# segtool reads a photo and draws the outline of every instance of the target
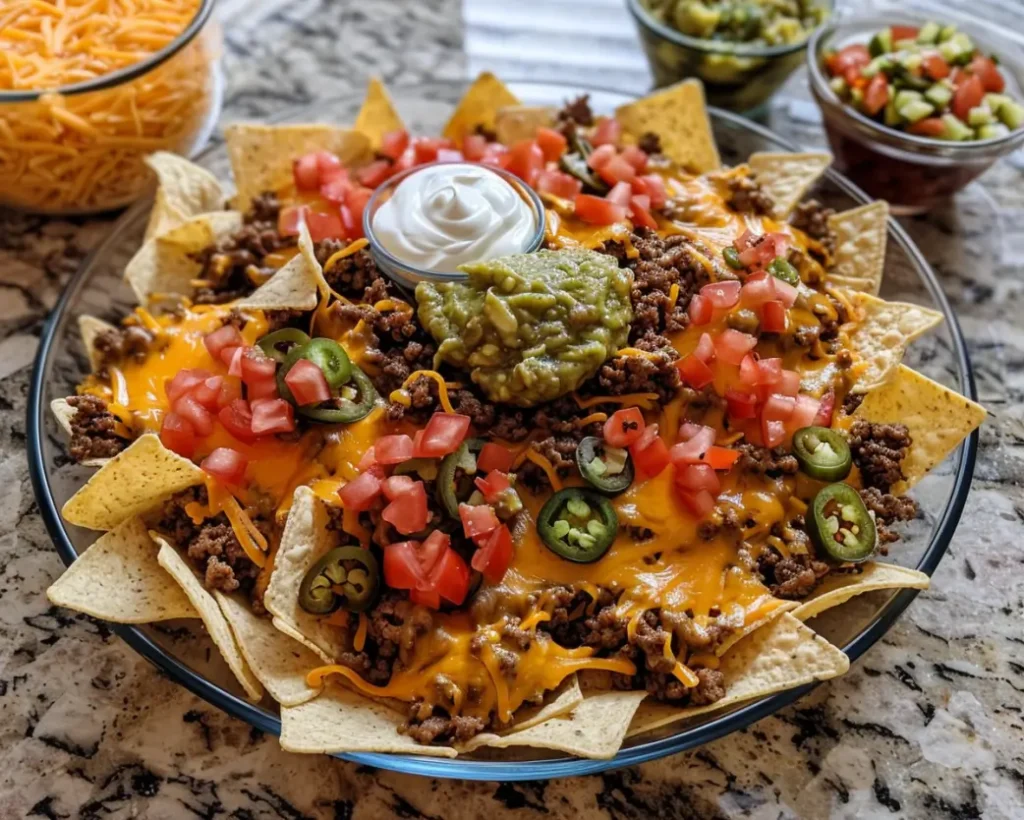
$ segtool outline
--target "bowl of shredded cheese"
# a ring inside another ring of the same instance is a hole
[[[0,4],[0,205],[37,213],[80,214],[101,212],[129,205],[151,186],[152,176],[143,159],[159,149],[188,155],[206,143],[220,110],[220,82],[218,64],[221,47],[220,31],[210,20],[214,0],[11,0]]]

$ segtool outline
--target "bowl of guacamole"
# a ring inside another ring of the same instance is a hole
[[[702,79],[709,104],[747,114],[756,113],[801,63],[811,34],[831,16],[833,0],[627,0],[657,86],[668,85],[689,77]]]

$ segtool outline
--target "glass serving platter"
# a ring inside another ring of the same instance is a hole
[[[44,329],[32,379],[28,411],[28,453],[33,484],[40,510],[62,560],[69,565],[99,534],[67,525],[58,513],[64,503],[92,472],[72,463],[65,451],[65,441],[49,411],[50,400],[73,394],[75,385],[89,369],[77,327],[78,316],[90,314],[115,322],[135,305],[129,288],[122,281],[123,268],[140,245],[151,203],[140,202],[126,213],[69,284]],[[585,774],[635,764],[693,748],[742,728],[798,699],[813,687],[805,686],[629,739],[616,756],[608,760],[584,760],[545,750],[487,750],[453,759],[374,753],[344,754],[339,757],[380,768],[435,777],[488,780],[533,780]],[[280,725],[275,705],[268,700],[258,705],[247,701],[196,620],[137,627],[112,625],[114,630],[134,649],[200,698],[265,732],[279,734]],[[928,306],[945,314],[943,326],[913,345],[906,362],[934,379],[976,399],[973,376],[962,334],[936,276],[898,223],[890,222],[883,297]],[[931,574],[947,549],[961,515],[973,474],[978,432],[914,489],[922,514],[904,530],[904,539],[888,559]],[[890,628],[916,595],[916,590],[868,593],[813,620],[812,627],[856,660]],[[437,134],[466,87],[460,83],[436,83],[390,89],[395,103],[412,133]],[[724,163],[739,164],[755,151],[793,151],[796,147],[739,116],[712,109],[713,126]],[[538,83],[510,83],[510,87],[525,103],[559,105],[566,99],[587,92],[597,113],[608,113],[631,98],[614,91]],[[363,100],[360,92],[285,112],[276,122],[352,122]],[[839,174],[828,171],[811,194],[837,211],[863,204],[867,196]],[[219,139],[196,159],[223,180],[230,178],[228,157]]]

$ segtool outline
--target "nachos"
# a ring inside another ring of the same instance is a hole
[[[802,622],[869,589],[928,586],[927,575],[876,560],[899,547],[900,525],[918,514],[910,489],[982,422],[984,409],[900,364],[908,345],[941,321],[933,310],[877,298],[884,268],[887,208],[880,202],[837,214],[803,198],[830,159],[820,154],[761,154],[734,168],[721,167],[699,85],[689,81],[597,117],[582,98],[558,110],[525,107],[492,75],[472,85],[440,137],[408,135],[382,86],[374,84],[355,126],[233,126],[226,131],[236,193],[180,160],[154,157],[162,185],[150,233],[125,272],[140,305],[117,324],[83,318],[82,331],[93,369],[74,396],[53,403],[74,459],[100,468],[63,509],[68,523],[105,532],[48,592],[53,602],[120,623],[198,616],[251,699],[267,693],[280,704],[283,747],[300,752],[389,751],[451,756],[483,747],[540,746],[592,757],[612,757],[626,736],[846,671],[849,659]],[[386,230],[421,279],[414,289],[394,283],[375,237]],[[543,248],[518,249],[513,228],[531,218],[543,225]],[[480,257],[433,276],[426,266],[469,247]],[[491,237],[494,213],[504,214],[500,237]]]

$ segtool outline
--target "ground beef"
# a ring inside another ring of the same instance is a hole
[[[244,219],[245,223],[264,226],[277,224],[279,217],[281,205],[276,193],[269,191],[254,196],[250,204],[250,208]]]
[[[93,349],[98,355],[99,370],[104,370],[109,366],[116,365],[128,359],[139,361],[144,360],[155,339],[154,333],[139,325],[128,325],[120,327],[113,327],[98,334],[93,341]]]
[[[69,454],[77,462],[93,459],[113,457],[122,451],[130,442],[113,432],[119,420],[108,411],[106,402],[99,397],[85,394],[68,397],[67,402],[77,411],[70,421],[71,429],[71,437],[69,445]]]
[[[903,479],[901,464],[912,443],[908,428],[902,424],[877,424],[862,420],[856,420],[851,427],[849,433],[849,443],[854,462],[860,468],[863,482],[866,487],[876,488],[883,493],[888,493],[891,487]]]
[[[331,287],[342,295],[354,300],[362,300],[372,304],[388,296],[392,287],[389,281],[382,275],[368,250],[364,249],[336,261],[324,269],[325,279]],[[345,243],[335,240],[326,240],[317,246],[317,255],[321,264],[325,264],[333,253],[343,248]]]
[[[597,392],[618,395],[641,392],[656,392],[663,403],[667,402],[675,395],[681,384],[678,370],[675,365],[679,355],[668,339],[652,331],[634,342],[633,346],[641,350],[658,354],[655,358],[636,356],[616,356],[606,361],[599,370],[597,382],[599,388]]]
[[[783,475],[793,475],[799,470],[799,464],[796,458],[782,447],[770,449],[747,442],[742,442],[735,447],[742,453],[737,464],[742,471],[776,477]]]
[[[857,393],[849,392],[844,398],[842,406],[845,415],[852,415],[859,407],[863,401],[866,394],[862,393]]]
[[[650,156],[662,154],[662,149],[660,137],[657,133],[649,131],[642,134],[638,141],[638,147]]]
[[[589,104],[589,94],[584,94],[566,102],[557,114],[557,121],[560,123],[572,122],[576,125],[587,127],[594,124],[594,116]]]
[[[749,213],[759,215],[769,215],[773,212],[775,205],[772,199],[753,178],[745,175],[732,177],[727,180],[728,194],[727,203],[735,210],[742,213]]]
[[[818,201],[813,199],[796,205],[789,219],[791,225],[817,240],[828,250],[829,254],[834,254],[837,238],[828,221],[835,213],[834,209],[828,208]]]
[[[802,599],[811,593],[820,581],[830,570],[828,564],[817,560],[807,553],[795,553],[787,558],[772,547],[766,547],[757,558],[757,569],[763,580],[775,597],[786,599]]]
[[[899,534],[890,527],[896,522],[913,520],[917,515],[919,507],[916,501],[909,497],[901,497],[882,492],[875,487],[867,487],[859,491],[867,509],[875,515],[877,535],[879,543],[885,552],[885,545],[899,540]]]
[[[431,715],[420,722],[416,722],[416,718],[414,714],[401,730],[419,743],[428,745],[435,742],[439,742],[443,745],[458,741],[466,741],[485,729],[487,724],[484,720],[478,717],[461,715],[451,717],[444,715]],[[412,710],[416,710],[415,703]]]
[[[576,448],[584,436],[584,430],[575,429],[572,433],[549,436],[532,444],[532,448],[549,461],[559,476],[565,478],[576,470],[575,455]],[[532,461],[526,461],[517,471],[517,477],[530,491],[535,493],[550,489],[550,482],[546,472]]]

